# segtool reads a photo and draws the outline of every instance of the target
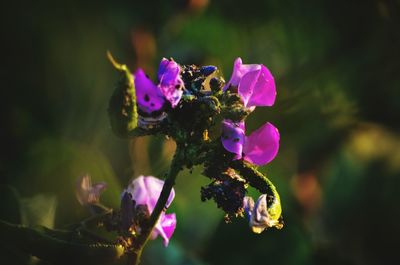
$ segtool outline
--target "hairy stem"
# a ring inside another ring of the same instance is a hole
[[[231,167],[238,171],[239,171],[242,176],[248,181],[250,185],[258,189],[262,193],[272,197],[272,201],[269,202],[267,211],[271,219],[276,221],[281,219],[282,209],[281,207],[280,196],[272,182],[265,176],[260,172],[258,171],[256,167],[247,162],[243,161],[236,160],[231,162]],[[275,227],[279,229],[283,228],[283,224],[280,220],[279,222]]]
[[[240,173],[249,183],[252,186],[259,190],[261,193],[266,194],[273,196],[277,195],[277,191],[275,187],[271,181],[265,176],[260,172],[258,171],[256,167],[245,161],[235,160],[230,163],[231,164],[232,168],[240,172]]]
[[[170,169],[164,183],[160,196],[152,213],[146,225],[142,227],[142,231],[140,235],[135,240],[134,244],[134,248],[128,259],[128,265],[136,264],[135,265],[140,263],[141,254],[143,249],[150,237],[151,233],[164,209],[172,189],[175,183],[175,180],[178,174],[182,170],[183,160],[183,153],[178,145],[170,167]]]

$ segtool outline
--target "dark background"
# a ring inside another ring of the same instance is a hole
[[[253,130],[268,120],[279,128],[281,135],[281,147],[277,159],[262,169],[276,185],[281,195],[285,222],[283,230],[269,230],[259,235],[252,234],[245,219],[234,220],[232,224],[224,224],[222,212],[211,202],[201,203],[200,186],[208,182],[198,167],[191,175],[187,170],[178,177],[176,188],[176,198],[170,209],[177,213],[178,225],[169,247],[164,249],[159,239],[148,244],[142,264],[395,264],[398,257],[400,212],[398,190],[400,186],[400,0],[386,0],[228,1],[197,0],[165,1],[17,1],[4,1],[1,5],[1,88],[0,215],[3,220],[31,225],[38,224],[61,228],[88,215],[74,197],[75,180],[80,175],[88,173],[97,181],[105,181],[110,185],[101,200],[106,204],[117,208],[120,193],[131,178],[142,174],[162,177],[168,167],[174,144],[161,138],[146,137],[128,141],[119,139],[111,133],[106,110],[117,76],[104,54],[109,49],[118,61],[128,64],[132,71],[139,66],[154,77],[161,57],[172,57],[181,64],[217,65],[225,78],[229,80],[234,59],[239,56],[247,63],[264,63],[275,76],[278,95],[276,104],[271,108],[259,108],[249,117],[248,130]],[[5,263],[23,263],[15,253],[3,253]]]

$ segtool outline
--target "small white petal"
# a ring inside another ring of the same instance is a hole
[[[244,211],[249,215],[247,216],[251,216],[252,214],[252,212],[254,208],[254,201],[252,197],[246,196],[245,196],[243,200],[243,205]]]
[[[243,205],[246,211],[249,216],[249,225],[253,232],[258,234],[262,232],[266,229],[270,227],[274,227],[281,228],[282,226],[278,220],[274,220],[271,216],[268,211],[267,195],[263,193],[259,198],[255,204],[252,198],[246,196],[244,200]]]

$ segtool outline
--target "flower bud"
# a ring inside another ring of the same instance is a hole
[[[120,72],[120,79],[110,99],[109,103],[108,112],[111,125],[112,129],[116,135],[122,137],[126,137],[131,131],[137,127],[138,119],[136,99],[136,94],[134,80],[133,76],[129,70],[126,65],[118,64],[113,58],[109,52],[108,57],[111,62],[116,69]]]

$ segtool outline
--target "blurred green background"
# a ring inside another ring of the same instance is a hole
[[[275,76],[278,95],[276,104],[271,108],[258,108],[248,119],[249,132],[269,120],[280,129],[281,147],[277,159],[262,169],[280,190],[283,205],[285,226],[282,230],[269,230],[259,235],[252,234],[245,219],[234,220],[231,224],[224,224],[223,214],[212,202],[200,202],[200,187],[209,181],[200,174],[202,168],[183,172],[177,180],[175,201],[170,209],[177,214],[178,225],[169,247],[164,249],[160,239],[150,243],[144,253],[143,264],[396,264],[400,264],[397,252],[400,233],[400,212],[398,191],[400,184],[400,0],[263,1],[193,0],[167,1],[3,1],[0,7],[2,35],[1,105],[0,217],[13,223],[38,224],[61,228],[89,215],[77,202],[74,195],[75,182],[78,176],[89,173],[95,181],[105,181],[110,185],[102,198],[105,204],[118,207],[120,193],[131,178],[141,174],[161,177],[166,172],[175,144],[162,138],[146,137],[129,141],[120,139],[112,134],[107,115],[107,104],[118,76],[105,57],[106,51],[110,50],[118,61],[128,64],[131,69],[141,67],[154,78],[161,57],[172,57],[181,64],[217,65],[225,78],[229,80],[234,59],[239,56],[247,63],[264,63]],[[28,261],[15,251],[0,252],[6,263],[24,264]]]

